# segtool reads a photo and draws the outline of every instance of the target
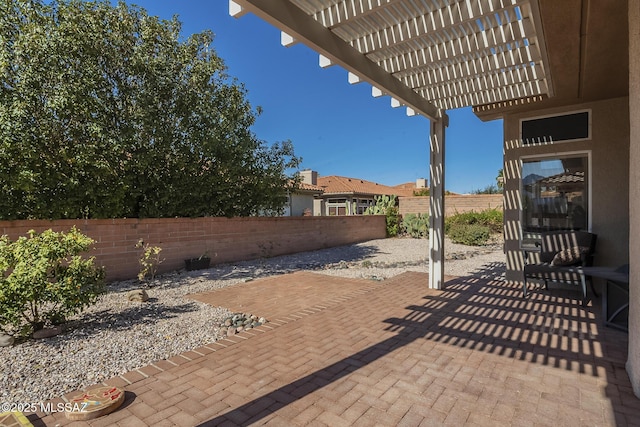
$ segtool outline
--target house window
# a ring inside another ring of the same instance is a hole
[[[347,199],[343,198],[334,198],[327,200],[327,209],[328,215],[332,216],[337,215],[346,215],[346,207]]]
[[[521,139],[524,145],[572,141],[589,139],[591,130],[590,115],[590,111],[582,111],[573,113],[526,119],[521,120]]]
[[[359,199],[357,200],[357,204],[356,213],[359,214],[364,214],[364,213],[368,207],[369,207],[373,204],[373,200],[371,199]]]
[[[525,242],[537,239],[540,232],[556,230],[587,230],[589,226],[589,213],[590,209],[589,190],[589,153],[581,153],[559,157],[530,158],[522,160],[522,180],[521,184],[522,204],[522,219],[523,237]]]

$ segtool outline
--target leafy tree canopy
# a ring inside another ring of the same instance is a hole
[[[245,87],[228,76],[223,62],[212,47],[213,35],[209,30],[181,40],[181,24],[175,17],[169,21],[148,15],[146,10],[120,2],[116,7],[107,2],[20,0],[3,0],[0,10],[0,219],[41,218],[79,218],[205,216],[245,216],[280,210],[285,202],[283,189],[289,184],[288,169],[297,167],[299,162],[289,141],[268,145],[249,130],[259,113],[248,104]]]

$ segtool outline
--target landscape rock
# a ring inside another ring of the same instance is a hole
[[[41,329],[33,333],[33,338],[36,339],[40,339],[49,338],[58,335],[62,332],[62,328],[58,326],[54,327]]]
[[[12,345],[13,345],[14,341],[15,341],[13,337],[9,335],[5,334],[0,334],[0,347],[8,347]]]
[[[263,317],[259,317],[250,313],[235,313],[225,318],[219,325],[219,328],[228,336],[259,326],[267,322],[267,320]]]
[[[138,289],[130,291],[129,291],[127,295],[128,300],[134,302],[143,302],[148,301],[149,297],[147,293],[144,289]]]

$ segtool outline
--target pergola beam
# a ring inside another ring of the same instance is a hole
[[[395,98],[402,104],[423,115],[432,121],[436,121],[440,115],[440,110],[417,93],[345,42],[345,41],[294,5],[287,1],[243,0],[233,0],[229,3],[240,7],[243,13],[250,12],[270,23],[296,40],[300,41],[320,54],[388,94]]]

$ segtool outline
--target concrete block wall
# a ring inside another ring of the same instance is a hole
[[[25,235],[32,229],[38,232],[51,228],[55,231],[66,231],[75,226],[82,232],[96,241],[94,248],[88,255],[95,256],[98,264],[105,266],[108,281],[135,278],[140,268],[139,263],[140,250],[134,246],[140,239],[153,246],[161,246],[164,262],[160,265],[159,273],[184,268],[184,259],[196,257],[208,252],[213,264],[269,257],[350,244],[385,237],[385,216],[344,216],[339,217],[265,217],[237,218],[179,218],[143,219],[58,220],[53,221],[41,220],[0,221],[0,234],[9,236],[12,240]]]
[[[471,195],[445,195],[445,217],[459,213],[471,211],[479,212],[491,208],[503,209],[503,194],[475,194]],[[429,213],[429,197],[419,196],[421,197],[399,197],[399,210],[401,215],[409,213]]]

